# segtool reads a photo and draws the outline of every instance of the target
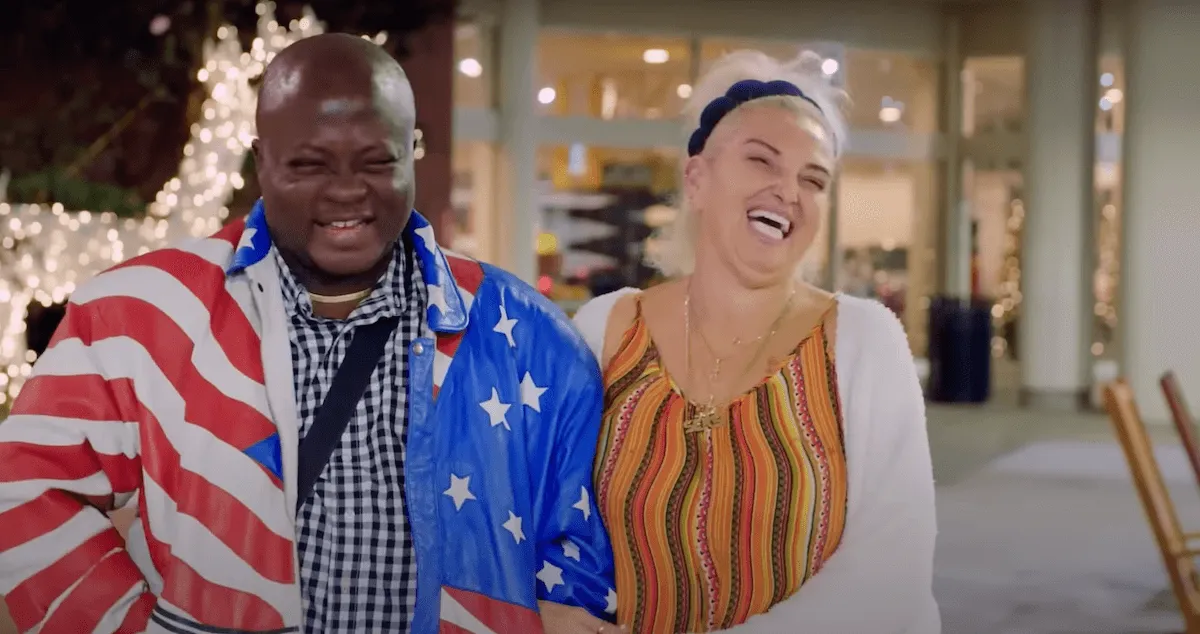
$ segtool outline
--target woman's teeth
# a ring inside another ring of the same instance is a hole
[[[761,234],[767,237],[778,240],[783,240],[790,234],[791,228],[791,221],[785,217],[774,212],[763,210],[753,210],[748,214],[752,227]]]

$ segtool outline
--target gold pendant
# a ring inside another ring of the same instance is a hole
[[[695,414],[683,424],[685,433],[696,433],[709,430],[722,424],[720,415],[715,407],[711,405],[694,406],[696,410]]]

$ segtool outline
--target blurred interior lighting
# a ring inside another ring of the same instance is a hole
[[[879,116],[880,120],[885,123],[894,123],[899,121],[902,117],[904,106],[903,102],[898,101],[886,95],[882,100]]]
[[[540,104],[547,105],[553,103],[556,98],[556,91],[550,87],[545,87],[538,91],[537,98]]]
[[[166,33],[170,29],[171,23],[170,17],[161,14],[156,16],[150,21],[149,28],[150,33],[155,36],[160,36]]]
[[[670,59],[669,54],[665,49],[653,48],[651,49],[646,49],[643,54],[643,59],[645,63],[652,64],[661,64],[666,62]]]
[[[692,86],[688,84],[684,83],[679,85],[676,90],[678,97],[682,99],[687,99],[691,97],[692,91]]]
[[[474,78],[481,76],[483,70],[480,62],[474,58],[464,58],[459,62],[458,67],[459,70],[463,75]]]
[[[830,58],[826,58],[822,63],[821,68],[824,75],[828,76],[832,76],[838,72],[840,65],[837,60]]]
[[[604,78],[602,81],[601,96],[601,118],[605,120],[610,120],[615,117],[618,101],[618,94],[616,81],[611,78]]]

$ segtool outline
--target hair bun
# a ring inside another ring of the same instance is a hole
[[[824,58],[813,50],[804,50],[799,53],[795,59],[785,65],[799,72],[812,76],[824,78],[824,74],[822,71],[822,66],[824,62]]]

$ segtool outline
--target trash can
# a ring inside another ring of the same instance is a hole
[[[953,297],[941,296],[931,299],[929,314],[929,338],[928,353],[930,368],[926,392],[929,401],[944,403],[982,403],[987,401],[990,394],[991,345],[992,334],[991,303],[981,298],[967,300]]]

